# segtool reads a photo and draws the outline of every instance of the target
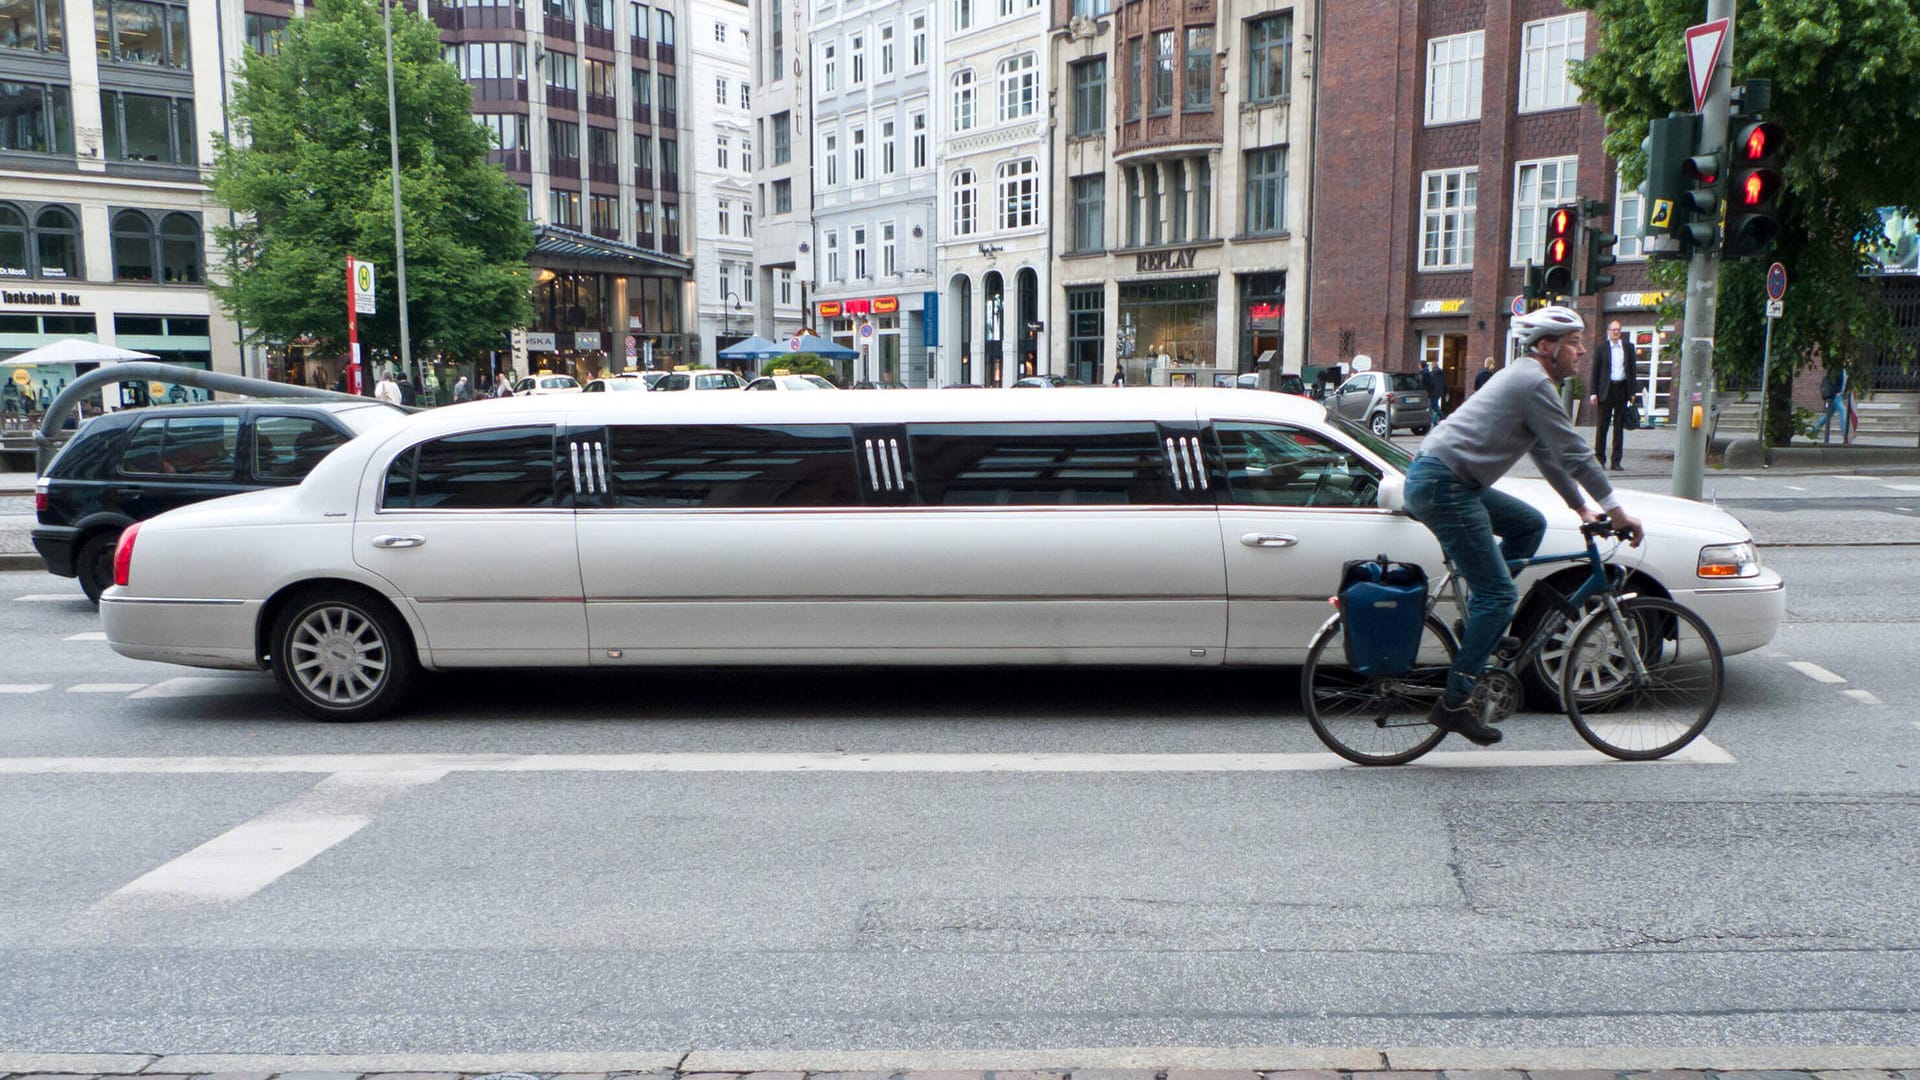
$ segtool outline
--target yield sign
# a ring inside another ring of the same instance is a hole
[[[1684,35],[1689,75],[1695,113],[1703,111],[1710,87],[1712,76],[1730,29],[1730,19],[1723,18],[1687,28]]]

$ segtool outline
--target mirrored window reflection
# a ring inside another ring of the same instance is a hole
[[[1173,502],[1164,453],[1152,423],[1093,423],[1061,424],[925,424],[908,426],[914,473],[923,505],[1153,505]]]
[[[609,430],[607,463],[615,506],[642,508],[757,508],[854,506],[860,504],[850,427],[838,425],[747,426],[715,425],[629,425]]]
[[[383,509],[503,509],[551,507],[554,481],[553,429],[549,424],[466,433],[439,439],[409,450],[389,467],[382,504]]]
[[[1227,473],[1228,501],[1237,504],[1304,507],[1374,507],[1379,487],[1379,472],[1348,448],[1315,433],[1271,424],[1226,422],[1214,424],[1214,437]]]

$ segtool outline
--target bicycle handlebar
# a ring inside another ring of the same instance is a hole
[[[1615,528],[1612,521],[1605,515],[1595,521],[1582,523],[1580,527],[1580,532],[1584,537],[1596,539],[1622,536]]]

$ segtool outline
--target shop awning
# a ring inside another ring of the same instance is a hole
[[[533,265],[559,270],[576,270],[623,274],[669,271],[691,274],[692,260],[666,255],[659,252],[550,225],[535,225],[535,241],[530,261]]]

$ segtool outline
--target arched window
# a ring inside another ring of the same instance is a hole
[[[149,282],[156,280],[156,238],[151,219],[143,212],[132,210],[123,210],[114,217],[111,229],[115,281]]]
[[[1001,123],[1033,116],[1037,108],[1038,77],[1036,54],[1028,52],[1001,61],[997,70],[999,112],[997,117]]]
[[[960,169],[953,174],[951,184],[953,234],[961,236],[971,235],[976,231],[978,220],[976,176],[972,169]]]
[[[0,278],[12,278],[25,277],[30,274],[27,222],[25,215],[13,204],[0,201]]]
[[[969,69],[963,69],[952,77],[952,98],[953,128],[957,131],[970,130],[974,125],[976,113],[976,90],[974,73]]]
[[[48,206],[41,209],[36,218],[34,232],[39,276],[43,278],[63,278],[76,279],[83,276],[80,267],[80,238],[77,220],[71,210],[60,206]]]
[[[202,279],[201,269],[202,255],[199,225],[194,219],[183,213],[172,213],[163,220],[160,237],[162,280],[171,283],[199,283]]]
[[[1038,218],[1038,205],[1037,164],[1034,158],[1022,158],[1000,164],[997,171],[998,225],[1000,229],[1021,228],[1036,225]]]

